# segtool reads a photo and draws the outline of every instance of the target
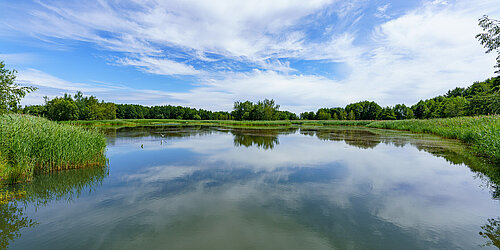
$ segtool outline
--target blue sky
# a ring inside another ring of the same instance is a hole
[[[38,86],[39,90],[23,99],[23,104],[38,104],[43,102],[43,96],[52,97],[81,90],[86,95],[94,95],[107,101],[151,105],[171,104],[216,110],[231,110],[234,100],[258,101],[266,98],[275,99],[282,109],[300,112],[325,107],[335,107],[362,100],[373,100],[384,106],[400,103],[412,105],[420,99],[433,97],[457,86],[463,86],[494,76],[495,54],[486,54],[474,36],[481,31],[477,25],[477,19],[486,14],[493,18],[500,19],[500,5],[497,0],[434,0],[414,1],[358,0],[350,1],[328,0],[278,0],[272,1],[206,0],[139,0],[37,1],[20,0],[16,1],[0,1],[0,58],[11,68],[17,69],[19,84]]]

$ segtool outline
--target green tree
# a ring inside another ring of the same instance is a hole
[[[355,120],[356,118],[354,111],[350,111],[347,118],[349,120]]]
[[[463,97],[455,97],[451,98],[448,98],[442,102],[442,106],[441,117],[452,117],[465,116],[469,105],[469,101],[467,101],[467,99]]]
[[[339,120],[346,120],[347,118],[347,112],[344,110],[340,112],[339,116]]]
[[[47,103],[47,118],[57,121],[76,120],[78,119],[78,108],[74,100],[70,96],[64,95],[66,96],[62,98],[58,97],[51,100]]]
[[[312,112],[304,112],[300,114],[300,119],[305,120],[314,120],[315,118],[315,113],[311,111]]]
[[[410,119],[414,118],[413,112],[410,108],[403,104],[397,104],[393,109],[397,120]]]
[[[346,106],[345,110],[349,113],[352,111],[354,112],[356,119],[363,120],[374,120],[378,119],[382,111],[382,109],[377,103],[373,102],[366,101],[362,101],[362,102],[353,103]]]
[[[30,105],[24,107],[23,112],[25,114],[27,114],[35,116],[45,117],[46,115],[46,106],[44,105]]]
[[[320,109],[317,111],[316,118],[316,119],[321,120],[329,120],[331,119],[331,115],[328,111],[327,109]]]
[[[500,73],[500,22],[499,20],[491,19],[486,15],[479,19],[479,25],[485,32],[476,35],[476,37],[480,42],[486,49],[486,53],[489,53],[493,51],[496,51],[498,55],[496,59],[497,63],[495,67],[499,69],[494,73]]]
[[[381,113],[380,115],[380,119],[385,120],[396,120],[396,116],[394,110],[390,107],[387,107],[383,108]]]
[[[235,120],[248,120],[253,107],[254,106],[252,102],[248,101],[243,102],[237,101],[234,104],[233,110],[231,114],[233,117],[234,115]]]
[[[258,103],[257,105],[262,105],[264,114],[263,115],[263,120],[277,120],[278,118],[278,111],[280,106],[276,104],[274,100],[273,99],[269,100],[270,99],[264,99],[264,101]]]
[[[37,88],[30,86],[20,86],[15,82],[17,70],[10,70],[6,69],[3,61],[0,61],[0,114],[6,113],[8,111],[12,109],[17,109],[20,101],[26,94],[31,92],[37,89]]]

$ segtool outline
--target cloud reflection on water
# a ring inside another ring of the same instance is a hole
[[[443,157],[435,157],[429,151],[441,155],[450,150],[460,150],[456,143],[425,136],[414,136],[394,132],[382,133],[370,130],[306,131],[269,132],[259,139],[257,131],[215,130],[203,128],[184,130],[177,129],[164,133],[166,128],[144,128],[143,131],[117,131],[108,152],[111,167],[110,174],[101,188],[92,195],[82,197],[68,205],[56,204],[37,212],[39,218],[51,218],[51,224],[41,223],[39,230],[54,234],[64,229],[70,232],[84,231],[87,238],[96,240],[89,243],[64,234],[82,247],[124,248],[153,247],[168,244],[174,248],[192,247],[219,248],[226,246],[308,248],[399,248],[411,246],[418,248],[475,248],[481,240],[478,232],[486,219],[498,215],[498,201],[492,200],[489,193],[480,187],[484,180],[475,178],[470,169],[461,164],[455,165]],[[29,240],[17,242],[20,246],[30,246]],[[61,212],[55,217],[50,215],[55,209]],[[48,240],[47,245],[56,246],[53,240]],[[457,158],[457,162],[469,160]],[[72,209],[61,209],[67,205]]]

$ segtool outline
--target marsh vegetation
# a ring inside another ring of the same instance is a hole
[[[106,140],[102,133],[93,128],[86,129],[69,125],[59,124],[44,118],[26,115],[2,115],[0,118],[0,143],[0,177],[4,183],[15,183],[21,181],[31,180],[37,174],[42,173],[46,173],[58,170],[96,166],[103,166],[106,162],[105,152],[106,144]]]

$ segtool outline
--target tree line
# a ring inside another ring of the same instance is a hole
[[[444,95],[439,96],[429,99],[420,101],[416,104],[409,107],[404,104],[400,104],[390,107],[383,107],[372,101],[364,101],[350,104],[343,108],[339,107],[333,108],[321,108],[314,112],[305,112],[300,114],[300,119],[313,120],[388,120],[419,119],[440,118],[494,114],[500,114],[500,77],[494,77],[482,82],[476,82],[466,88],[462,88],[458,87],[449,91]]]
[[[229,112],[220,111],[216,112],[200,109],[196,109],[187,107],[166,105],[162,106],[152,106],[152,107],[134,104],[117,104],[109,102],[100,101],[94,96],[85,97],[82,92],[78,92],[73,96],[66,94],[62,97],[57,97],[50,100],[45,96],[45,105],[35,105],[27,106],[17,112],[33,115],[45,117],[51,120],[61,121],[74,120],[102,120],[125,119],[174,119],[197,120],[229,120],[233,118]]]
[[[477,82],[466,88],[458,87],[449,91],[444,95],[421,101],[411,106],[400,104],[394,106],[382,107],[374,101],[363,101],[349,104],[345,107],[321,108],[316,111],[304,112],[298,116],[293,112],[279,110],[280,106],[272,99],[266,99],[254,103],[250,101],[235,101],[232,112],[220,111],[212,111],[187,107],[167,105],[150,107],[136,104],[118,104],[100,101],[94,96],[84,96],[82,92],[78,92],[73,96],[66,94],[62,97],[51,99],[45,98],[45,104],[28,106],[18,110],[17,112],[45,117],[49,119],[58,121],[69,120],[101,120],[124,119],[173,119],[196,120],[295,120],[299,119],[308,120],[394,120],[440,118],[494,114],[500,114],[500,77],[494,77],[485,81]]]
[[[249,101],[242,102],[240,101],[235,101],[233,110],[231,113],[235,120],[294,120],[298,120],[299,118],[296,114],[288,111],[280,111],[279,108],[280,106],[276,104],[274,100],[264,99],[263,101],[259,101],[256,103]]]
[[[159,106],[153,106],[151,107],[134,104],[117,104],[116,117],[119,119],[173,119],[196,120],[232,120],[233,118],[229,112],[221,111],[214,112],[212,111],[202,109],[198,109],[187,107],[167,105]]]
[[[116,119],[116,104],[108,102],[100,101],[94,96],[85,97],[82,92],[78,91],[74,96],[65,93],[63,97],[57,97],[50,100],[46,97],[44,97],[45,101],[45,105],[35,105],[27,106],[23,108],[21,113],[45,117],[51,120],[59,121],[74,120],[109,120]]]

